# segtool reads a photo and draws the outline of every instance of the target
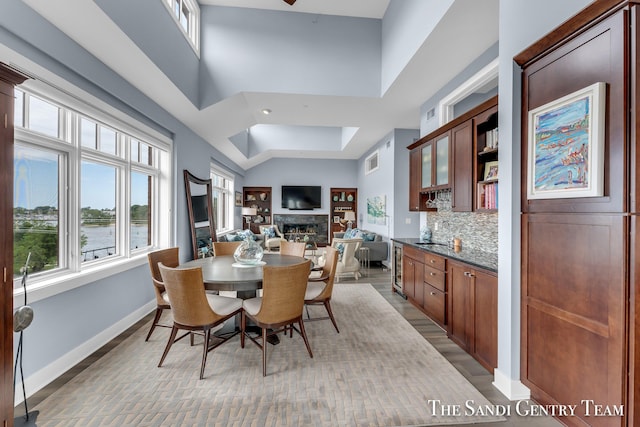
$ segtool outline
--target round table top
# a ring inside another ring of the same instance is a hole
[[[234,267],[235,260],[234,256],[223,256],[211,257],[190,261],[179,266],[182,267],[201,267],[202,271],[205,288],[209,290],[228,291],[250,291],[258,289],[262,287],[263,270],[263,265],[259,265],[254,267]],[[263,261],[270,266],[285,266],[297,264],[302,262],[306,259],[300,257],[276,254],[264,254]]]

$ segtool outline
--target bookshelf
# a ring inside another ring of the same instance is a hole
[[[497,105],[482,113],[476,118],[474,123],[476,139],[475,150],[475,182],[476,186],[475,203],[475,211],[482,212],[497,212],[499,193],[498,170],[499,172],[498,153],[498,122]]]
[[[331,215],[329,219],[330,223],[330,238],[333,239],[333,233],[345,231],[347,226],[343,224],[346,212],[353,212],[355,218],[352,223],[352,228],[357,228],[357,188],[331,188],[330,191]]]

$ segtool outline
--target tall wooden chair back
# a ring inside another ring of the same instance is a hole
[[[177,267],[179,264],[179,247],[173,247],[152,252],[148,254],[148,261],[150,269],[154,292],[156,299],[156,307],[155,316],[150,329],[146,337],[145,341],[149,340],[156,326],[165,327],[172,327],[159,323],[163,310],[171,308],[170,301],[167,295],[158,266],[158,262],[171,267]]]
[[[173,343],[183,337],[176,338],[178,330],[197,331],[202,331],[204,335],[203,352],[200,374],[200,380],[203,376],[208,352],[212,350],[233,336],[219,337],[220,341],[216,345],[210,346],[211,333],[215,328],[242,311],[242,300],[205,293],[201,267],[191,268],[170,268],[160,263],[159,267],[165,287],[172,304],[173,323],[172,331],[158,366],[161,367]]]
[[[304,257],[306,248],[306,242],[290,242],[285,240],[281,242],[280,247],[280,255],[289,255],[293,256]]]
[[[307,320],[319,320],[330,319],[339,334],[339,330],[337,324],[333,315],[330,303],[337,269],[338,255],[338,250],[332,247],[327,247],[325,250],[325,263],[320,277],[317,281],[310,277],[305,296],[305,306],[314,305],[324,305],[329,317],[310,318],[309,311],[307,307]]]
[[[243,242],[239,241],[234,241],[232,242],[213,242],[214,257],[215,256],[233,255],[236,249]]]
[[[245,336],[252,340],[262,351],[263,376],[266,376],[267,336],[277,334],[286,330],[289,325],[301,335],[311,359],[313,355],[306,334],[302,317],[307,280],[310,272],[311,260],[306,260],[301,263],[289,266],[263,266],[263,296],[245,300],[243,304],[241,346],[244,347]],[[261,340],[246,333],[246,318],[251,319],[256,325],[262,329]],[[298,323],[300,329],[294,328],[293,323]]]

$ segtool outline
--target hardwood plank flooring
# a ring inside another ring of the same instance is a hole
[[[363,270],[364,275],[357,281],[350,277],[342,277],[338,283],[371,283],[374,287],[406,320],[448,360],[490,401],[495,404],[512,406],[511,415],[505,422],[481,424],[484,426],[521,427],[550,427],[563,425],[553,418],[533,417],[522,417],[515,414],[514,404],[501,394],[492,384],[493,376],[468,354],[453,342],[447,338],[446,333],[426,316],[403,298],[391,291],[391,272],[379,266],[372,265],[369,270]],[[151,313],[91,355],[50,384],[29,398],[28,403],[30,410],[60,387],[85,369],[90,368],[93,363],[141,327],[147,324],[154,317]],[[24,405],[18,405],[15,409],[15,417],[24,415]]]

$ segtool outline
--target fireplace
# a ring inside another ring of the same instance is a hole
[[[287,240],[298,241],[304,241],[306,235],[308,238],[307,242],[314,242],[319,246],[325,246],[328,244],[329,220],[329,215],[314,215],[292,214],[274,214],[274,222]]]

